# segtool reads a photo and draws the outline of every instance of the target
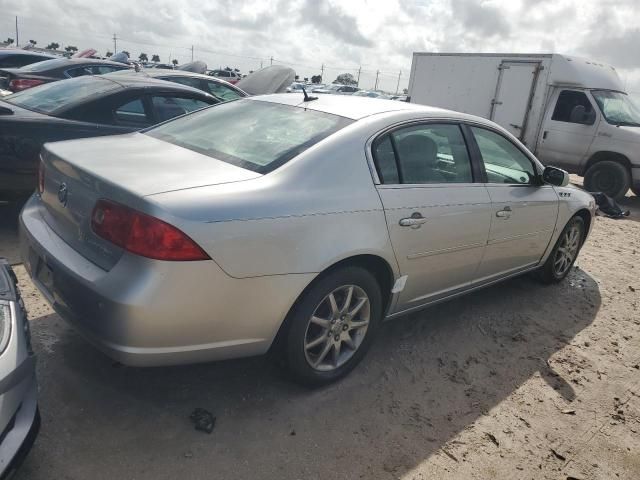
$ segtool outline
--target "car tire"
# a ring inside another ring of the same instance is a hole
[[[594,192],[602,192],[616,200],[620,200],[625,196],[631,185],[631,176],[628,168],[618,162],[612,161],[600,161],[588,168],[584,176],[584,186],[587,191]]]
[[[585,238],[585,222],[580,216],[574,216],[567,224],[560,235],[554,247],[543,266],[539,271],[539,277],[544,283],[551,284],[560,282],[568,275],[579,253]]]
[[[382,297],[380,287],[375,277],[366,269],[355,266],[351,266],[332,271],[316,280],[303,294],[293,307],[289,315],[289,324],[283,352],[288,370],[297,382],[310,386],[321,386],[335,381],[345,376],[360,362],[370,347],[382,320]]]

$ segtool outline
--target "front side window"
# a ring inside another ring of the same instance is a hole
[[[277,168],[328,136],[353,122],[343,117],[298,107],[255,100],[241,99],[233,102],[226,102],[153,128],[144,133],[148,135],[240,167],[260,173],[267,173]]]
[[[565,90],[560,93],[551,119],[555,121],[584,124],[592,125],[595,121],[593,106],[585,93],[580,91]]]
[[[425,124],[398,129],[384,136],[373,144],[373,155],[382,183],[426,184],[443,183],[473,183],[470,160],[463,136],[458,125],[448,124]],[[396,165],[394,169],[392,158]]]
[[[601,90],[596,90],[591,92],[607,122],[611,124],[623,126],[640,126],[640,108],[632,101],[628,95],[620,92]]]
[[[480,151],[487,175],[489,183],[522,184],[533,184],[537,175],[535,168],[531,160],[510,141],[502,135],[489,130],[475,127],[471,127],[471,129]]]
[[[152,96],[152,103],[159,121],[165,121],[178,116],[209,106],[209,104],[201,100],[171,96]]]

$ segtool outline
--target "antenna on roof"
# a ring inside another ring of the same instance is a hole
[[[308,102],[319,99],[315,96],[309,96],[306,91],[306,90],[303,85],[302,89],[304,96],[304,102]]]

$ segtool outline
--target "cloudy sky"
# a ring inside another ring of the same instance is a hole
[[[52,41],[82,48],[94,47],[102,54],[113,49],[113,33],[118,35],[118,50],[126,49],[136,58],[140,52],[159,55],[164,62],[176,57],[181,63],[190,60],[193,44],[196,58],[206,61],[210,68],[227,65],[248,71],[273,62],[291,65],[303,77],[319,73],[324,64],[324,81],[331,81],[341,72],[356,74],[361,68],[361,87],[372,88],[378,70],[381,89],[395,90],[401,71],[400,88],[407,85],[413,51],[496,52],[556,52],[584,56],[615,65],[631,92],[640,92],[640,11],[637,0],[440,0],[178,0],[0,0],[0,39],[15,37],[14,16],[19,17],[21,43],[33,38],[41,47]]]

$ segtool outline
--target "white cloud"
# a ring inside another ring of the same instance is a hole
[[[20,16],[21,40],[36,39],[41,46],[51,41],[96,49],[103,53],[114,48],[111,37],[115,31],[121,39],[118,45],[136,56],[141,52],[159,54],[165,62],[171,57],[183,61],[190,61],[190,46],[194,44],[196,57],[205,61],[212,67],[228,65],[247,71],[270,63],[271,58],[291,64],[302,77],[318,73],[324,63],[325,79],[330,81],[345,70],[355,74],[360,64],[363,87],[371,87],[375,80],[375,71],[380,70],[380,86],[395,90],[399,70],[404,74],[400,86],[407,84],[412,51],[449,51],[558,52],[590,57],[616,66],[632,91],[640,91],[640,14],[634,0],[615,0],[604,3],[594,0],[376,0],[307,0],[295,2],[284,0],[220,0],[204,2],[192,0],[85,1],[81,0],[0,0],[0,37],[14,36],[14,15]]]

